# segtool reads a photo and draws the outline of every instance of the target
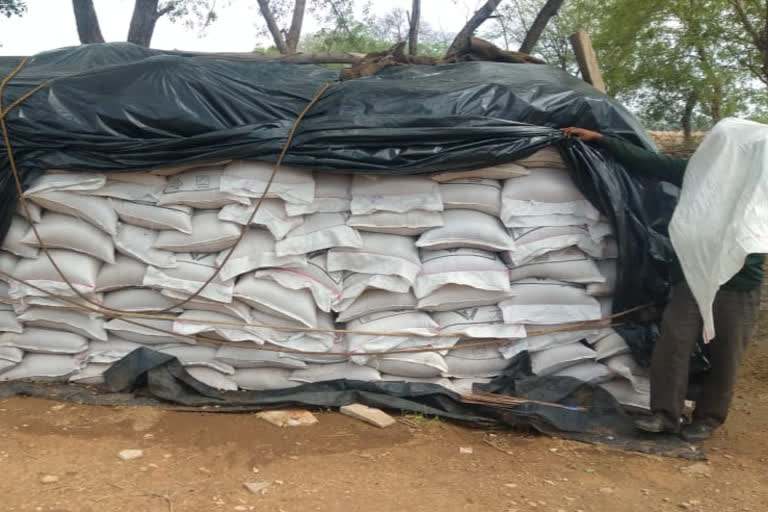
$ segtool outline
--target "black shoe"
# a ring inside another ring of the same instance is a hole
[[[714,432],[715,428],[705,423],[699,422],[695,422],[683,427],[681,431],[681,436],[685,441],[692,442],[699,442],[710,438]]]
[[[676,428],[671,426],[662,416],[655,414],[654,415],[638,419],[635,423],[636,428],[643,431],[653,433],[662,433],[666,432],[673,433],[677,432]]]

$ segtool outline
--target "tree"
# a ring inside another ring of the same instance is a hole
[[[761,0],[751,0],[747,2],[743,0],[727,0],[728,14],[724,19],[730,26],[722,27],[722,34],[728,46],[729,53],[757,79],[768,86],[768,0],[761,4]]]
[[[82,44],[99,43],[103,43],[104,39],[100,27],[97,14],[93,5],[93,0],[73,0],[73,7],[79,39]]]
[[[195,24],[192,20],[200,22],[202,26],[206,26],[217,18],[213,7],[216,0],[166,0],[162,2],[158,0],[135,0],[133,12],[126,41],[146,47],[150,46],[155,27],[158,20],[164,16],[174,21],[185,19],[190,26]],[[101,31],[97,14],[93,5],[93,0],[72,0],[78,34],[81,44],[98,43],[105,42]]]
[[[7,17],[16,16],[20,16],[25,13],[27,8],[24,0],[0,0],[0,15],[3,15]]]
[[[485,4],[479,8],[458,33],[446,52],[448,54],[456,53],[462,48],[468,45],[470,39],[481,25],[492,16],[502,0],[486,0]]]
[[[419,29],[421,21],[421,0],[412,0],[412,9],[409,18],[408,50],[409,54],[413,56],[417,55],[418,49],[418,43]]]
[[[534,49],[551,18],[557,14],[565,0],[547,0],[540,10],[528,31],[519,49],[520,52],[530,54]]]
[[[294,0],[294,4],[292,10],[292,20],[288,31],[280,28],[273,8],[277,7],[282,12],[285,8],[287,3],[271,0],[257,0],[268,30],[272,37],[274,42],[280,53],[290,55],[295,54],[299,45],[306,6],[306,0]]]

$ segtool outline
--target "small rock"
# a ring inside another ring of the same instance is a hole
[[[537,508],[538,506],[539,505],[535,502],[531,501],[532,502],[528,502],[528,505],[533,508]]]
[[[701,501],[697,500],[689,500],[688,504],[689,503],[692,506],[697,506],[701,504]]]
[[[558,448],[550,448],[549,451],[553,453],[554,453],[558,452]]]
[[[386,428],[396,423],[396,420],[391,416],[379,409],[371,408],[361,404],[350,404],[340,408],[340,412],[343,414],[381,428]]]
[[[252,472],[255,473],[259,473],[259,469],[255,467],[252,467]]]
[[[235,511],[246,511],[248,510],[247,507],[240,505],[236,506],[234,508]]]
[[[134,460],[143,457],[143,451],[138,449],[127,449],[119,452],[118,455],[119,458],[124,461]]]
[[[164,454],[163,457],[165,459],[169,459],[173,456],[170,454]]]
[[[723,457],[729,460],[732,460],[734,457],[733,456],[728,454],[724,454]]]
[[[294,460],[299,460],[299,457],[297,456],[289,456],[288,459],[292,460],[296,461]]]
[[[614,489],[608,487],[604,487],[599,489],[600,492],[606,494],[612,494],[614,491]]]
[[[556,512],[566,512],[566,510],[561,508],[556,510],[558,511]]]
[[[257,414],[258,417],[276,426],[281,427],[309,426],[318,423],[317,418],[310,412],[306,410],[293,409],[283,410],[262,411]]]
[[[469,455],[473,454],[473,448],[471,447],[460,447],[459,449],[459,453],[463,455]]]
[[[590,473],[590,474],[595,472],[595,470],[591,468],[587,468],[583,471],[586,473]]]
[[[696,463],[689,466],[682,467],[680,470],[682,473],[690,475],[711,476],[712,471],[711,467],[704,463]]]
[[[564,496],[564,499],[567,501],[572,502],[576,501],[576,498],[568,496]]]
[[[641,493],[645,495],[649,495],[650,493],[651,492],[647,489],[641,489]]]
[[[46,484],[54,483],[59,481],[59,477],[54,475],[46,475],[41,478],[41,483]]]
[[[57,404],[59,405],[52,406],[51,409],[53,411],[59,411],[66,407],[66,405],[64,404]]]
[[[272,483],[264,481],[265,482],[248,482],[243,484],[247,489],[249,491],[253,494],[266,494],[267,491],[271,484]]]
[[[671,501],[670,498],[666,497],[662,499],[664,500],[663,501],[668,503],[669,502]]]
[[[198,470],[203,473],[207,474],[211,474],[211,471],[204,467],[199,467]]]
[[[278,485],[284,485],[284,481],[282,480],[275,480],[274,483]]]
[[[549,485],[554,486],[556,485],[555,482],[554,482],[550,480],[543,480],[544,482],[545,483]]]
[[[517,484],[513,483],[507,483],[503,485],[508,488],[517,488]]]
[[[685,510],[689,510],[692,508],[691,504],[687,502],[684,502],[680,504],[679,503],[678,507]]]

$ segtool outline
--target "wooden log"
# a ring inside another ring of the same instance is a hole
[[[583,79],[597,89],[604,93],[606,92],[606,88],[599,65],[598,60],[589,35],[586,31],[582,30],[570,36],[570,41],[574,50],[579,68],[582,74]]]

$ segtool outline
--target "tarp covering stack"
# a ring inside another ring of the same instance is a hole
[[[324,304],[319,289],[270,277],[259,281],[263,268],[290,267],[284,258],[311,259],[329,273],[345,272],[344,277],[390,273],[405,279],[405,287],[385,291],[417,295],[409,308],[434,313],[441,305],[423,306],[431,285],[419,285],[427,253],[431,251],[483,251],[496,260],[506,251],[512,271],[552,252],[516,259],[514,238],[530,227],[584,227],[593,243],[615,239],[617,270],[613,311],[619,312],[647,303],[662,303],[667,285],[666,262],[671,252],[665,227],[675,201],[676,190],[631,176],[613,160],[589,146],[563,138],[557,128],[574,124],[618,135],[651,149],[653,144],[633,116],[614,101],[561,70],[541,65],[476,62],[447,65],[388,68],[375,76],[333,84],[303,118],[263,208],[283,207],[270,221],[261,221],[242,239],[256,244],[242,254],[247,261],[266,243],[277,244],[272,261],[222,275],[219,290],[231,294],[239,285],[248,310],[275,312],[274,304],[265,306],[266,288],[296,288],[313,297],[325,320],[309,321],[297,314],[283,315],[311,329],[338,326],[339,304]],[[261,194],[275,162],[297,117],[324,85],[336,79],[335,70],[281,63],[236,61],[155,51],[124,44],[107,44],[52,51],[32,57],[2,91],[4,109],[42,82],[51,81],[6,114],[6,122],[18,171],[30,202],[46,209],[37,231],[70,215],[79,216],[83,231],[93,227],[118,249],[117,263],[130,257],[147,267],[139,284],[173,304],[193,293],[178,275],[178,264],[215,268],[222,260],[216,255],[233,243]],[[567,171],[587,201],[575,210],[514,210],[537,202],[537,198],[516,197],[511,182],[545,174],[542,167],[557,176]],[[386,239],[410,242],[418,269],[396,271],[359,270],[371,261],[347,256]],[[478,171],[465,184],[496,184],[500,202],[497,214],[488,203],[463,207],[461,198],[446,201],[444,182],[451,182],[451,172]],[[6,151],[0,155],[3,234],[12,226],[18,199]],[[619,330],[639,358],[649,350],[652,328],[627,317]],[[50,306],[49,299],[17,282],[9,285],[19,313]],[[451,230],[473,225],[475,217],[497,231],[502,242],[474,239],[457,242]],[[190,226],[162,225],[130,210],[136,206],[169,208]],[[406,183],[419,198],[406,208],[382,206],[381,198]],[[334,182],[347,192],[343,206],[319,206],[319,189],[334,189]],[[307,346],[349,347],[347,341],[315,334],[300,337]],[[221,327],[202,329],[198,318],[193,334],[210,332],[217,338],[235,342],[253,342]],[[34,248],[37,238],[17,215],[15,226],[21,247]],[[200,310],[223,312],[207,303],[228,303],[214,291],[196,298]],[[94,198],[112,210],[103,216],[83,211]],[[0,74],[8,75],[20,61],[0,58]],[[586,285],[606,281],[599,277],[569,284],[586,296]],[[35,329],[52,325],[46,314],[28,321]],[[584,252],[586,243],[573,242],[557,249]],[[24,254],[22,269],[47,256]],[[333,233],[316,247],[311,235],[319,231]],[[502,299],[461,305],[474,307],[504,304]],[[520,314],[508,326],[536,323]],[[367,358],[358,358],[358,368],[372,368]],[[513,300],[508,317],[522,311]],[[563,318],[563,322],[593,319],[589,316]],[[44,174],[48,170],[71,171],[79,174]],[[551,155],[547,164],[534,163],[542,155]],[[458,338],[439,348],[445,355]],[[153,240],[137,243],[140,232]],[[429,217],[432,225],[410,221]],[[543,214],[555,221],[530,220]],[[103,274],[109,262],[94,271]],[[198,237],[198,229],[213,236]],[[264,331],[252,336],[263,341]],[[87,200],[71,202],[78,194]]]

